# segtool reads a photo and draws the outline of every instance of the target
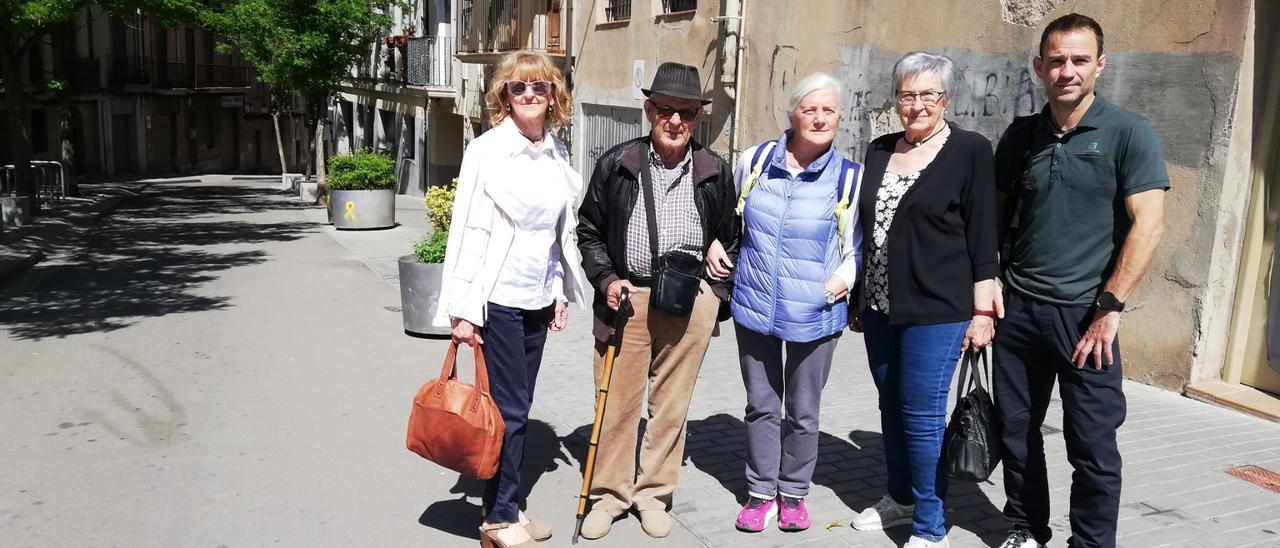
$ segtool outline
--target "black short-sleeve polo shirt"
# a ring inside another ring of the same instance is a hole
[[[1017,197],[1019,226],[1011,234],[1006,282],[1017,291],[1045,302],[1066,305],[1091,305],[1113,268],[1132,223],[1123,204],[1126,197],[1146,190],[1171,188],[1159,142],[1149,122],[1138,114],[1108,103],[1097,94],[1093,103],[1072,132],[1057,137],[1047,104],[1040,114],[1015,120],[1001,140],[996,151],[997,190]]]

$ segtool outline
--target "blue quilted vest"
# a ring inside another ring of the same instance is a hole
[[[784,133],[771,152],[746,200],[743,212],[743,229],[731,303],[734,320],[750,330],[792,342],[808,342],[840,332],[847,324],[847,305],[843,300],[828,306],[825,299],[825,282],[841,263],[841,251],[834,212],[844,158],[832,147],[827,153],[810,163],[804,171],[793,177],[786,166],[786,146],[788,134]],[[743,184],[754,166],[748,165],[743,176]]]

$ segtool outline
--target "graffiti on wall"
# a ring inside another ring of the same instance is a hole
[[[1013,54],[989,54],[950,49],[937,51],[953,59],[957,66],[952,99],[948,109],[948,119],[962,127],[980,132],[995,140],[1014,117],[1027,115],[1039,111],[1044,95],[1025,55]],[[845,83],[843,120],[837,145],[854,157],[862,157],[867,143],[878,136],[901,130],[892,99],[893,88],[892,71],[901,54],[879,50],[865,44],[840,49],[835,76]]]
[[[1231,112],[1226,98],[1231,97],[1239,58],[1227,53],[1202,53],[1183,55],[1158,52],[1109,52],[1107,66],[1098,82],[1098,90],[1109,101],[1141,114],[1150,120],[1162,142],[1167,160],[1187,166],[1201,166],[1213,153],[1216,123]],[[881,50],[866,43],[839,48],[835,67],[817,66],[797,46],[775,46],[769,60],[770,111],[779,128],[787,127],[786,89],[812,70],[830,71],[844,84],[842,124],[835,144],[851,158],[863,158],[867,143],[878,136],[902,130],[892,101],[892,68],[903,52]],[[1031,53],[986,53],[954,48],[929,51],[946,55],[956,63],[955,94],[948,109],[947,118],[962,128],[977,131],[995,142],[1014,118],[1038,112],[1046,101],[1042,86],[1031,67]]]

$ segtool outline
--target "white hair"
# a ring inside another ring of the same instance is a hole
[[[945,96],[952,97],[954,93],[955,63],[944,55],[937,55],[918,51],[909,53],[900,59],[894,66],[892,76],[892,82],[893,88],[890,92],[895,95],[899,92],[904,81],[917,77],[923,74],[931,74],[937,76],[941,81]]]
[[[811,93],[825,89],[830,89],[835,92],[838,102],[842,92],[842,87],[838,80],[826,72],[815,72],[807,76],[792,86],[788,93],[788,112],[794,111],[803,98]]]

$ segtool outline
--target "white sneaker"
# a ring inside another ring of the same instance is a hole
[[[1015,529],[1010,534],[1005,541],[1001,544],[999,548],[1046,548],[1045,544],[1038,543],[1030,531],[1023,529]]]
[[[934,542],[912,535],[908,541],[904,546],[904,548],[949,548],[949,540],[944,536],[941,540]]]
[[[859,513],[851,522],[851,527],[856,530],[863,531],[878,531],[900,525],[908,524],[912,522],[914,511],[914,505],[901,505],[895,502],[890,495],[886,495],[873,506]]]

